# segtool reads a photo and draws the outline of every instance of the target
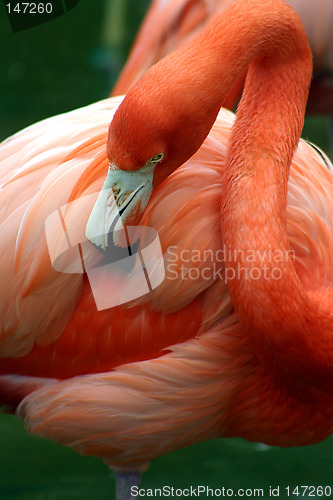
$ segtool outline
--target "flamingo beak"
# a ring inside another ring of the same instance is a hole
[[[124,246],[122,242],[121,234],[123,234],[124,225],[133,225],[138,224],[152,192],[154,165],[146,165],[138,171],[124,171],[111,164],[105,181],[90,215],[86,228],[86,238],[104,254],[109,245],[115,245]]]

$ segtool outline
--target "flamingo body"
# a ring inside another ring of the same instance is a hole
[[[219,436],[238,436],[284,446],[307,444],[323,439],[332,432],[331,399],[305,401],[295,400],[274,384],[257,361],[234,313],[224,277],[222,257],[216,257],[223,248],[218,226],[222,176],[233,117],[232,113],[221,110],[209,136],[195,155],[157,188],[150,201],[142,223],[157,229],[162,245],[167,275],[162,285],[132,307],[97,311],[87,279],[83,275],[60,275],[46,262],[47,252],[44,230],[45,216],[71,197],[83,173],[89,174],[89,190],[101,188],[106,157],[105,149],[107,124],[121,99],[113,98],[32,126],[2,143],[3,196],[13,204],[2,205],[6,211],[3,221],[12,230],[4,232],[2,270],[8,276],[2,282],[3,306],[13,325],[10,332],[2,322],[1,390],[3,402],[18,402],[26,396],[18,410],[29,431],[71,446],[80,453],[98,455],[116,468],[144,469],[152,458],[184,445]],[[304,285],[311,289],[315,283],[324,285],[331,275],[327,275],[328,262],[333,253],[332,228],[333,222],[332,169],[307,142],[300,141],[291,171],[288,204],[288,226],[291,249],[295,254],[297,269]],[[53,293],[43,316],[35,301]],[[180,266],[198,269],[193,280],[180,272]],[[20,262],[15,270],[15,245]],[[79,130],[73,138],[69,140],[69,130]],[[66,301],[53,300],[64,293]],[[50,131],[54,145],[62,144],[61,148],[50,145]],[[83,217],[78,221],[84,227],[87,220]],[[17,172],[12,170],[13,165],[20,165]],[[15,302],[16,310],[8,307]],[[32,257],[35,264],[30,272]],[[176,268],[177,280],[172,279]]]

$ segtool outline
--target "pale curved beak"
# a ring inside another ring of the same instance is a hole
[[[86,236],[89,241],[104,253],[109,245],[117,245],[124,246],[120,236],[123,232],[124,224],[130,223],[133,224],[138,223],[149,200],[152,190],[154,165],[147,165],[137,171],[126,171],[117,169],[114,165],[110,165],[106,179],[91,213],[86,228]]]

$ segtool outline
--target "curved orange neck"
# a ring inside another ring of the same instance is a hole
[[[230,38],[229,47],[222,46],[221,52],[227,50],[226,59],[231,65],[232,38],[229,32],[237,25],[236,54],[232,54],[234,67],[241,67],[250,54],[252,60],[233,130],[227,158],[221,215],[222,235],[226,251],[226,274],[233,303],[242,325],[261,361],[273,375],[285,385],[331,390],[333,379],[333,314],[329,311],[328,291],[322,308],[318,299],[307,294],[298,277],[289,247],[286,225],[287,191],[289,167],[301,133],[312,67],[311,54],[299,19],[283,2],[269,1],[260,2],[243,0],[235,5],[228,34]]]

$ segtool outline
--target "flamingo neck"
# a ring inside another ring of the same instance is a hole
[[[237,27],[236,53],[232,49],[232,41],[221,49],[226,60],[240,71],[250,55],[250,67],[232,134],[226,162],[221,218],[222,233],[226,254],[226,274],[233,303],[243,329],[250,339],[258,357],[275,378],[286,386],[331,390],[333,379],[333,315],[328,308],[322,308],[318,300],[307,294],[298,277],[289,247],[286,224],[287,188],[290,164],[301,133],[312,67],[311,54],[300,22],[297,17],[282,1],[257,1],[245,0],[235,5],[230,23]],[[230,74],[228,66],[224,70]]]

